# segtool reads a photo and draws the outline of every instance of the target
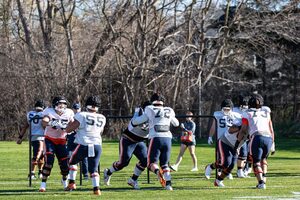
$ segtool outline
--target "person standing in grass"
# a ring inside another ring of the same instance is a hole
[[[186,112],[187,117],[185,122],[181,124],[181,128],[183,129],[183,133],[181,134],[185,134],[187,135],[182,135],[181,140],[181,142],[180,151],[175,164],[170,166],[171,170],[176,171],[178,170],[178,167],[180,163],[182,160],[185,150],[188,149],[192,158],[193,163],[193,167],[191,170],[192,172],[197,171],[198,171],[197,162],[197,158],[195,152],[196,141],[195,137],[195,133],[196,125],[192,118],[193,113],[191,111],[187,111],[189,112]]]
[[[275,151],[274,134],[270,113],[271,112],[269,108],[262,105],[264,104],[264,100],[262,96],[258,94],[253,94],[248,102],[249,109],[247,110],[245,115],[242,120],[242,126],[239,135],[239,141],[241,141],[240,137],[241,138],[249,133],[250,137],[250,153],[252,157],[253,161],[253,170],[258,182],[256,188],[261,189],[266,189],[266,181],[267,165],[268,167],[267,160],[268,155],[271,151]]]
[[[42,174],[43,175],[41,184],[38,192],[46,192],[46,184],[47,180],[51,173],[53,166],[55,157],[57,157],[61,172],[62,178],[62,182],[64,189],[67,187],[67,176],[69,172],[68,158],[68,154],[66,146],[66,135],[65,128],[67,127],[68,123],[73,121],[74,114],[72,110],[67,107],[67,100],[62,96],[58,96],[52,99],[52,107],[46,108],[43,112],[43,116],[42,123],[45,128],[45,144],[44,142],[45,163],[43,167]]]
[[[42,125],[42,113],[45,107],[44,101],[42,100],[37,100],[34,106],[36,108],[35,109],[27,113],[26,118],[24,125],[21,129],[19,136],[17,140],[17,144],[21,144],[23,139],[24,135],[29,127],[31,128],[31,144],[33,151],[32,161],[31,166],[32,171],[30,172],[32,173],[27,176],[30,177],[31,175],[31,179],[34,180],[36,179],[35,172],[37,165],[39,170],[38,175],[39,178],[42,178],[42,169],[44,162],[43,148],[44,138],[44,129]]]
[[[106,123],[106,119],[104,115],[97,113],[99,109],[100,105],[100,99],[96,96],[91,96],[87,98],[85,105],[87,110],[76,114],[74,118],[75,120],[68,125],[66,129],[66,133],[70,133],[76,130],[77,134],[74,142],[78,144],[73,152],[69,162],[70,167],[69,176],[69,182],[68,186],[66,190],[72,191],[76,189],[76,185],[75,183],[77,171],[77,164],[85,158],[88,157],[88,169],[91,177],[93,189],[93,193],[96,195],[101,195],[100,186],[99,181],[100,181],[98,168],[99,166],[100,157],[102,152],[102,139],[101,134],[103,133],[104,127]]]
[[[138,162],[135,167],[133,175],[129,178],[127,183],[135,189],[140,189],[138,182],[138,178],[147,166],[147,149],[146,145],[144,141],[148,139],[149,133],[148,123],[145,123],[138,126],[133,126],[131,121],[130,121],[126,130],[122,133],[121,138],[119,142],[119,160],[114,162],[111,167],[104,170],[104,185],[110,185],[110,180],[113,173],[121,170],[129,164],[131,159],[134,154],[138,160]],[[150,105],[149,101],[144,102],[142,106],[135,109],[135,115],[139,116],[143,114],[146,106]]]
[[[76,130],[71,133],[67,135],[67,149],[69,153],[69,157],[71,157],[72,152],[72,150],[73,152],[77,145],[78,144],[74,143],[76,136]],[[82,164],[82,172],[85,180],[88,180],[89,176],[88,175],[88,161],[87,157],[83,159]],[[72,105],[72,109],[74,113],[75,114],[81,111],[81,107],[79,103],[75,103]]]
[[[158,93],[154,93],[151,97],[151,101],[152,105],[146,107],[143,115],[139,116],[135,116],[132,120],[132,125],[135,126],[148,122],[149,124],[149,136],[150,142],[148,150],[148,167],[151,171],[157,175],[160,182],[162,186],[167,190],[173,190],[171,183],[171,176],[170,172],[169,163],[171,152],[172,134],[170,131],[170,126],[172,125],[176,127],[179,126],[179,121],[176,119],[174,110],[172,108],[164,106],[165,99],[162,95]],[[160,166],[158,166],[158,161]]]

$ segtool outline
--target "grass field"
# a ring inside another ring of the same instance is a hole
[[[103,151],[101,159],[101,184],[102,195],[99,197],[92,195],[90,181],[84,181],[81,187],[77,181],[77,186],[78,190],[71,192],[64,192],[61,184],[57,161],[55,161],[54,167],[50,178],[47,183],[47,190],[44,194],[38,192],[40,180],[34,180],[31,187],[28,186],[27,176],[28,170],[28,143],[24,141],[22,145],[18,145],[14,142],[0,142],[0,199],[58,199],[93,199],[97,198],[106,199],[181,199],[251,199],[300,199],[300,139],[278,139],[277,144],[276,155],[269,157],[269,169],[267,186],[267,190],[255,190],[256,180],[251,173],[251,178],[239,179],[234,176],[234,180],[224,180],[226,188],[217,188],[213,186],[214,179],[206,180],[204,176],[204,169],[205,165],[213,161],[214,156],[213,147],[206,145],[204,140],[198,143],[196,151],[200,172],[189,172],[193,165],[190,156],[187,151],[177,173],[172,171],[172,182],[174,191],[167,191],[162,189],[154,174],[150,173],[150,184],[147,183],[147,175],[146,171],[140,176],[139,182],[142,190],[132,190],[127,184],[127,180],[132,172],[137,159],[133,158],[130,165],[121,171],[113,174],[110,186],[103,186],[103,169],[110,166],[112,162],[118,159],[118,143],[114,142],[105,142],[103,145]],[[171,163],[175,162],[179,149],[179,145],[174,144],[172,150]]]

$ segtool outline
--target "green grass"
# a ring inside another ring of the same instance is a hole
[[[206,180],[204,177],[204,169],[205,165],[213,161],[214,154],[213,148],[205,144],[205,141],[200,141],[196,151],[200,172],[189,172],[193,165],[188,151],[184,156],[178,172],[172,172],[172,180],[174,191],[167,191],[162,189],[154,174],[150,173],[150,184],[147,183],[147,175],[146,170],[141,176],[139,180],[141,190],[136,191],[131,189],[127,184],[127,180],[132,172],[137,159],[133,158],[130,165],[121,171],[113,174],[111,182],[111,186],[104,186],[102,178],[103,169],[110,166],[112,162],[118,159],[118,143],[114,142],[105,142],[103,145],[103,151],[101,159],[101,186],[102,196],[98,197],[92,195],[90,181],[84,181],[81,187],[77,181],[77,191],[69,192],[63,191],[60,181],[58,166],[56,160],[50,178],[47,183],[47,190],[44,194],[38,192],[40,180],[33,181],[32,188],[28,186],[27,176],[28,170],[28,143],[24,142],[22,145],[18,145],[14,142],[0,142],[0,199],[46,199],[50,200],[57,199],[94,199],[98,198],[107,199],[181,199],[267,199],[300,199],[300,139],[278,139],[277,146],[277,153],[269,158],[269,169],[267,186],[267,190],[259,190],[255,189],[256,181],[254,177],[244,179],[224,180],[226,188],[217,188],[213,186],[214,179]],[[179,144],[174,144],[172,150],[171,163],[175,162],[179,149]]]

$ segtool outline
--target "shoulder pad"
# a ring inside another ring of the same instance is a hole
[[[271,109],[267,106],[263,106],[262,105],[261,110],[271,113]]]

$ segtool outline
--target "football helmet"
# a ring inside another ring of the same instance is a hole
[[[248,104],[249,108],[253,108],[257,109],[262,107],[264,103],[264,101],[263,97],[259,94],[252,94],[248,102]]]
[[[88,97],[85,104],[86,108],[92,111],[96,111],[97,112],[99,107],[100,107],[101,102],[98,96],[91,96],[89,97]]]
[[[151,99],[150,100],[153,105],[163,105],[165,100],[164,96],[159,93],[154,93],[151,97]]]
[[[52,102],[52,105],[55,110],[59,112],[63,112],[62,113],[66,110],[67,106],[67,99],[66,101],[65,97],[61,96],[57,96],[56,98],[55,96]]]
[[[231,99],[226,99],[222,101],[221,106],[222,111],[225,115],[229,115],[233,107],[233,101],[232,103]]]
[[[248,102],[250,98],[251,97],[247,96],[239,95],[239,107],[243,110],[249,109],[248,108]]]
[[[44,101],[42,100],[37,100],[34,106],[36,110],[43,110],[45,107]]]

